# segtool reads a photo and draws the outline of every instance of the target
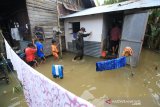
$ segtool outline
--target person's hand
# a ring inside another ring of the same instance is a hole
[[[90,35],[92,35],[92,32],[90,32]]]

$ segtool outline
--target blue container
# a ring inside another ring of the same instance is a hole
[[[52,68],[52,76],[55,78],[59,77],[61,80],[63,77],[63,66],[61,65],[54,65],[53,63]]]

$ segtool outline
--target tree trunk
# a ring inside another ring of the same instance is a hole
[[[155,45],[155,49],[158,49],[159,51],[160,47],[160,34],[159,34],[156,39]]]

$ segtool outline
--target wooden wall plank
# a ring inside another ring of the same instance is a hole
[[[34,0],[28,0],[26,1],[28,5],[32,5],[34,7],[38,7],[36,6],[42,7],[51,8],[51,9],[55,7],[56,7],[56,2],[54,1],[48,1]]]
[[[43,27],[43,28],[45,35],[46,40],[45,41],[44,45],[45,49],[45,53],[47,56],[51,54],[50,47],[51,39],[47,39],[50,38],[52,38],[53,32],[53,27],[57,26],[57,9],[56,0],[26,0],[28,14],[29,18],[30,26],[32,34],[32,38],[34,36],[33,34],[34,28],[35,26],[39,26]]]

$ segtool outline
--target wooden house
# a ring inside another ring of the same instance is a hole
[[[85,0],[1,0],[0,7],[0,29],[2,29],[3,34],[12,47],[18,47],[23,50],[32,39],[35,36],[34,33],[35,26],[43,28],[44,36],[45,55],[50,55],[51,53],[50,49],[51,41],[53,34],[53,28],[58,27],[58,12],[60,16],[65,15],[79,11],[86,8],[85,6],[86,6],[83,2]],[[18,34],[16,35],[20,36],[20,37],[16,39],[12,37],[12,34],[11,29],[13,28],[17,28],[18,30]],[[90,3],[86,5],[89,7],[95,6]],[[63,23],[61,27],[63,31]],[[64,39],[64,36],[61,37]]]

